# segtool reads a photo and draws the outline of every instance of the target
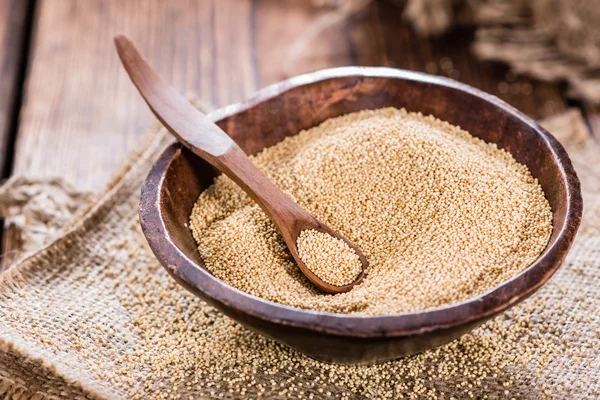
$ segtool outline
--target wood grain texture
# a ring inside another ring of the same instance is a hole
[[[243,100],[257,89],[282,79],[284,61],[289,47],[321,13],[308,2],[272,0],[38,0],[29,69],[14,158],[14,173],[32,176],[59,176],[83,190],[101,190],[122,161],[155,119],[137,94],[120,65],[111,40],[116,33],[124,33],[133,39],[157,70],[181,93],[196,93],[204,103],[220,106]],[[365,11],[324,30],[296,64],[298,73],[338,65],[386,65],[449,76],[499,96],[527,114],[536,118],[562,111],[565,104],[559,87],[513,76],[503,66],[475,61],[468,48],[473,32],[467,29],[458,30],[440,38],[421,39],[403,22],[400,9],[386,2],[373,2]],[[5,237],[4,250],[13,255],[20,241]],[[20,4],[20,0],[0,0],[0,4]]]
[[[182,93],[196,93],[206,104],[223,105],[248,97],[257,87],[251,43],[253,3],[248,0],[178,1],[148,0],[37,0],[32,36],[32,47],[21,115],[21,120],[15,148],[13,173],[36,177],[61,177],[83,190],[100,191],[155,119],[135,90],[121,66],[114,49],[113,38],[117,33],[126,33],[135,40],[158,70]],[[9,222],[2,238],[3,258],[0,270],[5,269],[20,256],[21,237]],[[25,3],[21,0],[0,0],[2,7]]]
[[[175,144],[167,149],[153,167],[143,187],[140,206],[140,221],[150,247],[167,271],[183,286],[240,323],[320,360],[345,363],[368,363],[393,359],[443,345],[532,295],[559,269],[573,241],[581,219],[582,203],[579,182],[567,154],[558,141],[524,115],[490,95],[454,81],[385,68],[339,68],[314,73],[300,80],[294,79],[263,90],[252,101],[211,114],[220,126],[249,154],[332,117],[364,109],[392,106],[434,114],[511,153],[517,161],[526,164],[542,186],[552,209],[554,229],[546,249],[534,263],[521,273],[488,292],[465,302],[427,311],[375,317],[344,315],[302,310],[281,305],[242,293],[223,283],[207,271],[186,223],[200,192],[210,184],[214,171],[208,163]]]
[[[27,32],[30,28],[27,24],[27,15],[31,6],[30,2],[25,0],[0,0],[0,168],[3,174],[8,173],[11,167],[11,145],[13,137],[16,132],[10,132],[15,128],[15,124],[18,114],[18,101],[21,88],[20,83],[23,72],[18,68],[26,68],[21,65],[25,50],[25,40]],[[3,251],[0,272],[11,263],[21,246],[21,239],[14,229],[2,229],[2,247]]]
[[[402,9],[387,2],[380,1],[373,3],[361,13],[331,26],[320,33],[317,39],[307,44],[306,50],[296,63],[294,69],[295,73],[311,72],[321,68],[346,65],[387,66],[430,73],[452,78],[498,96],[529,116],[539,118],[555,114],[565,109],[565,100],[560,87],[555,84],[545,83],[514,75],[502,64],[477,61],[471,53],[469,45],[474,34],[474,29],[456,29],[441,37],[427,38],[418,37],[402,17]],[[275,82],[283,78],[281,66],[288,47],[306,28],[318,13],[314,10],[285,2],[267,0],[258,2],[256,16],[256,26],[270,29],[257,28],[256,39],[257,52],[260,56],[257,63],[262,85]]]
[[[160,0],[128,1],[112,0],[39,0],[29,76],[27,82],[20,129],[17,141],[15,160],[15,173],[33,176],[61,176],[82,189],[101,190],[114,171],[154,119],[123,71],[114,49],[112,38],[116,33],[124,33],[130,36],[162,74],[181,92],[194,92],[207,102],[222,105],[239,100],[251,94],[257,87],[254,77],[250,24],[252,5],[248,0],[188,1],[169,2]]]
[[[207,0],[203,1],[119,0],[39,0],[31,63],[15,157],[15,173],[36,176],[61,176],[82,189],[100,190],[153,119],[120,68],[110,39],[117,33],[124,33],[131,37],[161,74],[181,92],[196,92],[203,101],[219,106],[243,100],[258,88],[282,79],[283,60],[290,45],[306,28],[319,12],[301,2],[269,0]],[[440,39],[420,39],[402,22],[400,9],[383,2],[375,2],[362,14],[326,29],[319,40],[309,46],[308,55],[298,62],[298,72],[325,67],[353,64],[376,65],[384,63],[402,68],[445,74],[495,94],[532,116],[539,117],[564,109],[564,101],[557,87],[512,77],[506,78],[506,70],[496,65],[480,63],[473,59],[466,45],[472,32],[460,30]]]
[[[0,169],[5,164],[11,132],[9,132],[14,116],[18,89],[20,72],[19,68],[24,49],[23,48],[26,27],[25,25],[29,2],[24,0],[0,0]]]

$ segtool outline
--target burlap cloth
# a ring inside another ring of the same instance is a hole
[[[162,129],[150,133],[145,145],[136,152],[104,193],[87,203],[71,187],[45,201],[49,195],[29,180],[11,180],[1,191],[2,210],[24,211],[32,221],[23,225],[25,242],[30,237],[26,227],[34,224],[37,234],[42,230],[33,210],[43,208],[42,219],[55,212],[64,225],[66,214],[77,214],[64,235],[10,268],[0,279],[0,398],[145,398],[149,397],[212,398],[219,394],[226,398],[255,398],[259,392],[265,398],[302,397],[290,387],[301,387],[303,396],[361,398],[435,397],[544,398],[597,398],[600,394],[600,179],[599,152],[577,110],[542,122],[566,146],[581,179],[585,207],[583,223],[573,248],[560,271],[532,298],[458,340],[439,349],[378,366],[334,367],[315,361],[242,328],[178,286],[154,259],[140,231],[137,215],[140,186],[153,161],[171,140]],[[247,387],[243,395],[230,393],[238,385]],[[489,366],[502,372],[487,376]],[[163,341],[176,343],[171,350]],[[143,328],[154,322],[152,330]]]
[[[600,3],[596,0],[384,0],[401,8],[405,20],[412,24],[420,35],[440,35],[456,24],[476,25],[477,29],[472,47],[475,55],[480,59],[501,61],[509,65],[514,72],[549,81],[567,81],[572,97],[600,104]],[[325,29],[360,13],[375,0],[312,0],[313,5],[326,9],[289,49],[285,69],[289,75],[296,75],[295,67],[300,57],[309,50]]]

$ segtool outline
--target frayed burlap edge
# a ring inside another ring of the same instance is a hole
[[[23,252],[19,262],[1,275],[0,286],[19,286],[29,273],[33,273],[42,264],[37,262],[51,253],[60,253],[71,244],[76,237],[81,237],[117,203],[132,192],[141,190],[138,183],[144,179],[150,166],[167,145],[174,141],[165,129],[157,125],[147,132],[140,141],[139,147],[133,150],[117,169],[107,184],[102,194],[93,194],[89,192],[81,192],[60,178],[51,178],[32,180],[25,177],[13,177],[0,188],[0,208],[5,216],[24,211],[21,206],[31,200],[24,198],[27,194],[34,196],[39,193],[38,187],[46,186],[59,193],[53,201],[80,201],[79,207],[53,207],[62,212],[72,211],[69,221],[64,226],[46,230],[48,245],[40,247],[41,242],[29,243],[18,251]],[[0,338],[0,397],[7,399],[76,398],[109,398],[118,397],[110,388],[100,387],[92,382],[82,380],[80,375],[74,376],[67,370],[37,354],[32,354],[23,346],[16,342],[7,343]],[[206,113],[212,111],[215,107],[202,101],[194,94],[187,94],[188,98],[197,108]],[[18,224],[15,228],[20,229],[25,239],[31,238],[29,232],[33,226],[42,225],[42,221],[30,221],[30,223]],[[47,202],[35,205],[39,208],[49,206]],[[35,186],[35,193],[22,188]],[[31,217],[35,219],[35,206]],[[65,219],[67,215],[61,215],[61,219]]]
[[[471,0],[408,0],[404,15],[414,27],[417,32],[424,36],[440,34],[456,24],[473,24],[477,26],[475,41],[472,46],[473,53],[481,60],[499,61],[506,64],[516,73],[551,82],[564,81],[569,85],[569,96],[594,103],[600,103],[600,50],[598,43],[600,20],[596,21],[596,25],[586,17],[586,11],[594,6],[593,0],[499,0],[493,1]]]
[[[0,368],[0,394],[5,398],[36,399],[45,398],[113,398],[120,396],[108,385],[104,386],[84,379],[75,372],[61,367],[51,359],[29,352],[25,343],[18,340],[12,340],[10,344],[5,341],[0,344],[0,366],[6,369]],[[140,189],[139,185],[153,162],[167,144],[173,142],[164,130],[154,129],[148,135],[139,151],[134,152],[125,165],[115,177],[104,194],[88,207],[88,211],[74,223],[71,229],[63,236],[14,267],[4,275],[0,281],[0,285],[16,287],[23,285],[27,280],[28,275],[36,273],[45,266],[39,261],[61,254],[75,242],[85,240],[85,233],[92,229],[98,229],[97,222],[122,200]],[[563,135],[563,139],[573,143],[585,142],[583,135],[587,130],[578,111],[571,111],[565,114],[542,122],[561,139],[560,129],[580,135],[575,137]]]
[[[0,286],[18,287],[27,281],[27,275],[35,273],[43,264],[38,262],[50,254],[60,254],[78,238],[84,236],[86,231],[95,227],[95,221],[100,220],[122,198],[129,195],[133,190],[140,190],[139,183],[145,176],[150,166],[156,158],[172,140],[165,130],[155,127],[146,134],[138,150],[134,150],[106,187],[106,191],[86,207],[84,212],[79,215],[62,236],[3,273],[0,282]],[[108,387],[104,387],[81,379],[79,375],[73,376],[72,371],[62,368],[51,361],[36,354],[31,354],[26,346],[21,346],[19,342],[8,343],[0,339],[0,363],[6,370],[0,369],[0,395],[7,399],[74,398],[112,398],[119,397]]]
[[[44,178],[32,179],[25,176],[13,176],[0,186],[0,213],[5,217],[5,244],[10,243],[10,252],[3,254],[2,266],[0,271],[42,247],[58,236],[77,220],[85,211],[87,207],[93,200],[95,194],[78,190],[60,178]]]
[[[476,33],[476,38],[472,48],[475,55],[480,59],[498,61],[508,64],[514,72],[545,81],[568,81],[570,97],[600,104],[600,75],[596,59],[600,51],[593,44],[577,43],[570,48],[560,41],[559,30],[570,30],[569,26],[565,26],[560,16],[555,16],[548,21],[542,16],[535,17],[530,9],[520,0],[503,0],[501,9],[494,3],[483,3],[479,9],[476,23],[481,26]],[[544,1],[531,2],[536,7],[541,7]],[[572,23],[577,26],[582,23]],[[572,18],[579,17],[573,14]],[[560,13],[560,9],[554,12]]]

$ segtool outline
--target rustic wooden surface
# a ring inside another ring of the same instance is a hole
[[[60,176],[83,189],[100,190],[154,119],[132,85],[119,63],[112,40],[115,34],[121,32],[130,36],[162,74],[181,92],[194,92],[207,101],[224,104],[246,97],[256,88],[250,42],[251,2],[237,0],[167,2],[160,0],[129,1],[115,0],[42,0],[37,2],[37,19],[35,24],[30,69],[25,88],[25,96],[16,146],[14,173],[35,176]]]
[[[26,17],[29,5],[26,0],[0,0],[0,169],[6,168],[7,158],[11,140],[11,131],[17,108],[19,85],[22,73],[19,69],[23,54],[22,50],[25,31]]]
[[[16,131],[13,173],[34,176],[60,176],[83,190],[101,190],[116,168],[155,120],[129,81],[119,63],[111,37],[123,32],[132,38],[153,65],[181,92],[197,94],[204,103],[220,106],[245,99],[257,89],[284,78],[283,67],[287,50],[296,37],[302,33],[319,12],[306,0],[180,0],[167,2],[162,0],[38,0],[32,3],[35,7],[35,18],[31,28],[32,42],[23,93],[20,122]],[[470,53],[468,44],[473,34],[470,29],[458,29],[440,38],[421,39],[402,21],[401,10],[385,2],[374,2],[362,13],[325,30],[294,65],[294,73],[301,73],[329,66],[350,65],[387,65],[449,76],[497,95],[533,117],[537,118],[557,113],[567,107],[562,87],[514,76],[501,65],[476,61]],[[8,74],[0,76],[0,158],[4,143],[12,143],[10,138],[3,140],[8,112],[2,102],[5,93],[15,92],[14,59],[23,47],[10,24],[3,24],[0,29],[0,54],[10,54],[1,65],[13,65]],[[30,2],[16,0],[0,0],[0,19],[18,26],[24,15],[23,5]],[[583,105],[591,126],[600,131],[599,112]],[[11,252],[16,245],[5,235],[4,251]]]

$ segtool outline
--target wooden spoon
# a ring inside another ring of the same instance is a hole
[[[368,263],[362,251],[346,238],[329,228],[296,203],[267,178],[251,161],[244,152],[226,133],[167,84],[146,61],[127,37],[118,34],[114,40],[119,56],[131,79],[152,111],[161,122],[178,140],[195,154],[208,162],[235,182],[257,203],[270,218],[279,231],[289,250],[303,274],[318,287],[329,293],[339,293],[348,291],[363,279]],[[354,282],[343,286],[336,286],[323,281],[306,266],[298,254],[297,239],[301,232],[310,228],[343,240],[353,249],[360,258],[363,269]]]

